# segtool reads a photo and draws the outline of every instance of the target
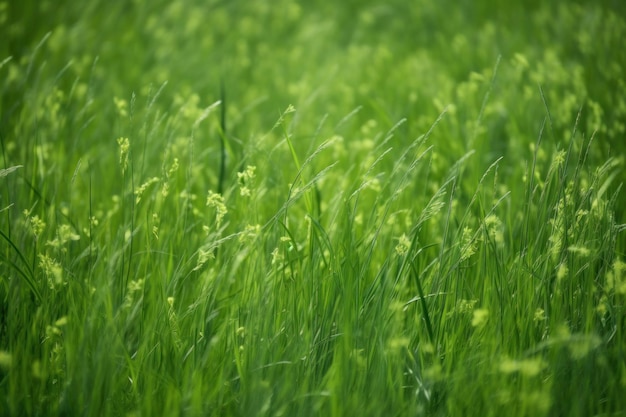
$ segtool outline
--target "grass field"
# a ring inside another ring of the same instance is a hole
[[[384,1],[251,1],[187,0],[61,2],[25,0],[0,2],[0,243],[0,416],[626,416],[626,210],[626,194],[619,189],[626,178],[626,9],[621,1],[522,2]]]

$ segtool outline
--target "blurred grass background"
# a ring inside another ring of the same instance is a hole
[[[98,112],[111,115],[93,121],[86,132],[98,131],[99,125],[113,125],[112,102],[99,103],[100,97],[113,96],[128,100],[133,91],[140,100],[168,81],[161,98],[167,104],[176,95],[181,102],[195,95],[203,106],[218,100],[221,79],[229,101],[229,119],[233,135],[245,140],[260,126],[270,125],[287,102],[299,109],[339,118],[358,106],[365,106],[359,115],[362,121],[374,116],[390,126],[401,118],[407,118],[409,132],[423,132],[447,104],[474,102],[455,114],[462,131],[449,132],[461,139],[452,144],[468,143],[498,58],[502,60],[484,115],[494,153],[520,145],[520,136],[535,137],[548,105],[553,140],[565,147],[578,112],[582,110],[578,133],[588,138],[597,131],[594,159],[601,162],[609,155],[624,154],[626,125],[624,70],[626,64],[624,7],[619,1],[583,2],[512,2],[502,5],[495,2],[390,2],[361,1],[345,2],[340,6],[324,1],[301,2],[282,0],[277,2],[205,1],[142,2],[138,1],[66,3],[25,1],[3,3],[3,57],[13,57],[3,71],[14,82],[4,83],[2,95],[2,115],[5,132],[14,123],[24,102],[24,91],[47,74],[57,77],[60,89],[68,89],[77,81],[88,84]],[[17,75],[28,71],[30,54],[47,33],[51,33],[36,57],[47,65],[31,67],[32,75],[19,81]],[[450,160],[456,160],[465,150],[449,149]],[[91,147],[89,134],[79,143]],[[73,142],[72,137],[65,137],[64,144]],[[543,88],[545,104],[538,91]]]

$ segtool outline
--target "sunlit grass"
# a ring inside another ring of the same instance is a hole
[[[485,2],[470,10],[426,3],[414,8],[401,2],[330,7],[324,2],[299,3],[286,0],[271,6],[264,3],[127,2],[108,6],[95,2],[84,8],[65,5],[67,16],[50,10],[50,23],[39,33],[25,34],[15,22],[39,19],[28,7],[7,6],[7,49],[0,58],[2,168],[0,172],[0,415],[304,415],[561,416],[618,415],[625,411],[624,304],[626,293],[621,182],[624,177],[622,76],[615,68],[596,69],[599,50],[616,53],[613,65],[622,69],[626,62],[613,48],[626,30],[624,20],[612,5],[528,6],[529,18],[519,23],[515,4],[497,13]],[[556,13],[561,32],[545,24]]]

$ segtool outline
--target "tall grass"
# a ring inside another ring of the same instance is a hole
[[[516,5],[495,14],[488,1],[476,8],[472,19],[430,3],[414,8],[396,2],[331,8],[323,2],[301,3],[282,0],[277,8],[260,3],[130,2],[108,6],[100,2],[51,15],[51,27],[31,37],[17,26],[41,15],[11,4],[7,19],[8,53],[0,58],[2,181],[0,212],[0,415],[488,415],[619,415],[626,410],[624,299],[626,292],[621,185],[623,164],[618,90],[605,87],[623,81],[610,70],[597,79],[590,61],[600,52],[586,48],[586,37],[602,32],[609,48],[626,26],[613,4],[531,7],[529,21],[514,27]],[[563,40],[576,35],[578,47],[539,37],[539,47],[528,40],[554,11],[562,18]],[[610,26],[580,29],[575,16],[609,17]]]

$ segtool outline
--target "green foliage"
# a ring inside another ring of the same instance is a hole
[[[549,416],[617,415],[626,409],[625,323],[626,279],[623,196],[626,105],[624,91],[626,21],[619,2],[524,3],[363,1],[331,2],[155,1],[0,3],[0,92],[1,191],[0,212],[0,415],[204,415],[412,415]]]

